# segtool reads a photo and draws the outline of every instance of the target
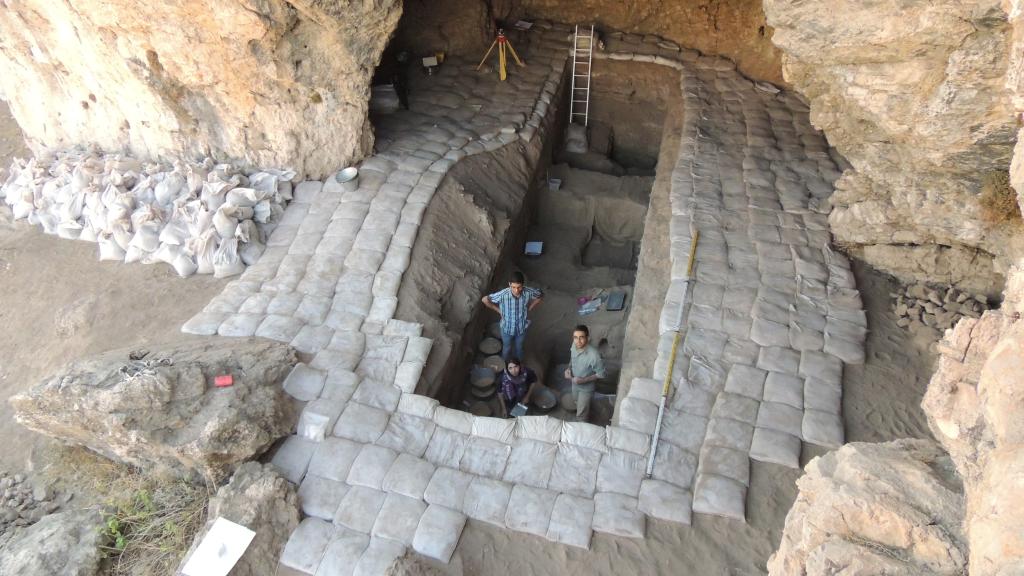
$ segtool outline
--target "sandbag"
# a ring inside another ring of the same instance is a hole
[[[214,215],[212,222],[218,234],[221,238],[230,238],[234,236],[238,225],[238,218],[234,217],[237,211],[237,207],[229,205],[225,205],[220,207]]]
[[[426,460],[404,453],[400,453],[387,473],[382,483],[382,489],[386,491],[400,494],[412,498],[421,499],[435,471],[435,466]]]
[[[594,509],[594,504],[593,500],[567,494],[559,494],[554,503],[546,536],[549,540],[584,549],[589,549],[592,532],[592,525]]]
[[[560,443],[557,448],[556,456],[547,488],[553,490],[580,495],[586,497],[592,497],[595,490],[598,466],[602,456],[601,451]]]
[[[413,539],[412,546],[416,552],[445,563],[449,562],[454,551],[466,522],[466,517],[460,512],[441,506],[431,504],[423,514],[420,520]]]
[[[607,451],[606,435],[605,428],[584,422],[565,422],[562,427],[562,431],[561,442],[567,444],[595,450],[602,452]]]
[[[513,487],[510,497],[505,520],[506,526],[510,529],[539,536],[546,537],[551,515],[558,493],[554,491],[518,484]]]
[[[470,436],[459,464],[460,469],[469,473],[494,478],[500,478],[505,468],[511,449],[509,445],[492,439],[476,436]]]
[[[600,492],[612,492],[635,497],[639,494],[641,482],[645,475],[646,461],[643,456],[622,450],[612,449],[602,459],[599,465],[596,483],[596,490]]]
[[[468,517],[495,525],[503,528],[506,513],[511,494],[512,485],[501,481],[488,478],[479,477],[474,478],[466,492],[463,504],[463,511]]]
[[[759,461],[772,463],[799,469],[801,445],[800,437],[782,431],[759,427],[755,429],[749,457]]]
[[[693,511],[704,514],[717,515],[745,522],[746,486],[735,480],[712,474],[702,474],[698,476],[693,495]]]
[[[124,262],[128,264],[142,261],[146,257],[148,253],[134,246],[130,246],[125,252]]]
[[[189,231],[186,223],[178,219],[173,219],[166,224],[160,232],[158,238],[159,242],[163,244],[179,245],[184,245],[189,237]]]
[[[214,274],[215,278],[224,278],[234,276],[240,274],[245,270],[245,266],[239,257],[238,252],[238,243],[237,239],[229,237],[222,240],[213,258]]]
[[[255,264],[266,250],[266,246],[261,243],[249,242],[240,246],[239,251],[239,256],[244,264],[247,266],[251,266]]]
[[[716,446],[708,446],[700,452],[699,474],[714,474],[735,480],[749,487],[750,468],[749,455],[744,452]]]
[[[397,410],[399,412],[432,420],[435,410],[439,404],[438,400],[425,396],[414,394],[404,393],[401,398]]]
[[[102,261],[123,261],[125,256],[125,251],[114,239],[112,233],[102,233],[99,238],[99,259]]]
[[[225,203],[237,207],[253,207],[270,196],[270,193],[262,190],[258,191],[252,188],[234,188],[226,192],[225,199]]]
[[[515,437],[525,439],[536,440],[553,444],[559,442],[561,437],[563,422],[562,420],[544,415],[546,416],[522,416],[515,419]]]
[[[180,277],[189,277],[197,272],[198,267],[192,256],[181,250],[172,263],[171,264],[172,266]]]
[[[350,472],[346,480],[348,484],[355,486],[363,486],[375,489],[380,489],[385,476],[398,455],[398,452],[389,448],[372,444],[365,444],[351,466]]]
[[[645,479],[640,489],[638,501],[638,510],[654,518],[682,524],[690,524],[691,518],[692,498],[689,491],[656,479]]]
[[[58,224],[57,231],[58,236],[64,239],[79,239],[83,231],[83,227],[76,222],[72,221],[73,222],[62,222]]]
[[[209,229],[200,236],[192,239],[191,244],[191,251],[194,255],[197,266],[197,272],[200,274],[212,274],[214,271],[214,257],[216,253],[219,240],[216,231],[212,229]]]
[[[492,439],[507,444],[511,443],[514,439],[515,423],[515,419],[508,419],[489,417],[478,417],[473,417],[471,431],[471,435]]]
[[[557,445],[534,440],[518,439],[514,443],[502,477],[505,482],[519,483],[546,489],[557,453]]]
[[[454,468],[458,467],[468,441],[468,435],[460,433],[438,425],[436,426],[423,458],[436,465]],[[443,406],[436,409],[442,410]]]
[[[595,496],[594,501],[593,529],[597,532],[601,532],[629,538],[643,538],[645,533],[645,515],[638,510],[638,499],[634,497],[602,491]]]
[[[131,243],[133,236],[130,231],[130,224],[127,220],[123,219],[115,222],[107,228],[111,232],[113,239],[122,250],[127,250]]]
[[[130,242],[130,246],[145,252],[154,252],[159,248],[160,244],[159,238],[161,227],[160,222],[150,221],[138,227]]]
[[[391,416],[387,428],[377,442],[379,445],[391,448],[419,457],[425,453],[436,426],[431,420],[401,412],[397,412]]]
[[[186,182],[184,177],[176,172],[173,172],[168,174],[154,186],[153,192],[157,203],[162,206],[167,206],[181,194],[186,191],[185,188]]]

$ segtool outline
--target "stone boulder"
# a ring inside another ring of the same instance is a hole
[[[47,515],[30,527],[19,530],[14,536],[0,551],[0,574],[24,576],[90,576],[98,574],[103,554],[99,547],[104,544],[102,516],[95,510],[76,510]]]
[[[952,461],[936,443],[924,440],[900,440],[882,444],[853,443],[811,461],[806,467],[806,474],[798,480],[799,495],[787,516],[780,549],[769,559],[768,569],[771,576],[810,576],[839,574],[862,575],[960,575],[966,572],[967,547],[961,526],[963,519],[963,495]]]
[[[298,526],[300,517],[298,496],[293,485],[276,471],[272,465],[249,462],[238,467],[228,484],[220,488],[210,501],[206,526],[195,538],[179,569],[179,573],[219,516],[255,531],[256,535],[231,572],[231,576],[261,576],[275,573],[280,555],[290,535]]]
[[[17,422],[31,429],[73,444],[82,445],[115,460],[146,468],[160,468],[185,476],[199,475],[214,484],[231,474],[237,465],[259,455],[278,439],[292,431],[297,419],[297,409],[283,391],[282,382],[298,359],[288,345],[261,339],[237,339],[217,338],[153,347],[143,354],[124,349],[73,362],[56,375],[10,399]],[[234,384],[224,387],[214,386],[217,375],[232,375]]]
[[[847,246],[887,246],[888,250],[857,253],[872,264],[899,276],[904,281],[956,282],[959,278],[975,282],[971,289],[994,293],[1001,284],[1000,274],[1022,243],[1013,226],[995,226],[985,217],[980,193],[986,177],[1008,171],[1016,139],[1017,117],[1005,81],[1020,68],[1011,58],[1013,31],[1007,12],[1020,12],[1001,0],[938,0],[931,2],[832,0],[787,1],[764,0],[767,21],[775,30],[772,41],[783,50],[783,74],[810,102],[812,121],[852,166],[836,184],[830,221],[836,239]],[[915,266],[918,259],[939,260],[930,266]],[[926,248],[934,245],[952,248],[936,252]]]

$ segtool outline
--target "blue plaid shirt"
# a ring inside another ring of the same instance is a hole
[[[528,326],[527,314],[529,303],[543,296],[542,290],[524,286],[522,293],[518,298],[513,295],[510,288],[503,289],[488,296],[491,301],[499,307],[502,317],[500,325],[503,334],[513,336],[523,334]]]

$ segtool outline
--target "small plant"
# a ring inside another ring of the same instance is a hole
[[[984,220],[995,225],[1014,222],[1020,222],[1021,216],[1017,193],[1010,184],[1009,174],[1005,171],[994,171],[983,176],[981,192],[978,199],[981,207],[981,213]]]
[[[146,575],[166,574],[173,571],[191,544],[192,538],[205,522],[206,506],[209,495],[206,489],[181,480],[155,480],[143,479],[135,491],[119,498],[115,497],[109,502],[104,525],[110,544],[106,550],[111,562],[111,573],[117,575]]]
[[[80,448],[65,449],[55,460],[51,473],[74,478],[74,482],[89,495],[85,498],[101,505],[103,520],[101,531],[106,541],[104,548],[106,559],[101,573],[114,575],[155,576],[173,573],[197,533],[206,521],[206,512],[210,491],[206,486],[193,484],[181,479],[156,476],[133,467],[111,461]]]

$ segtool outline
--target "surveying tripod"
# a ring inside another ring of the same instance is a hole
[[[526,65],[520,59],[511,44],[506,37],[503,29],[499,28],[497,34],[496,38],[487,51],[477,68],[479,71],[487,59],[496,46],[498,47],[499,63],[499,77],[501,81],[505,81],[507,77],[506,59],[507,61],[506,49],[510,52],[518,66],[522,67]]]

